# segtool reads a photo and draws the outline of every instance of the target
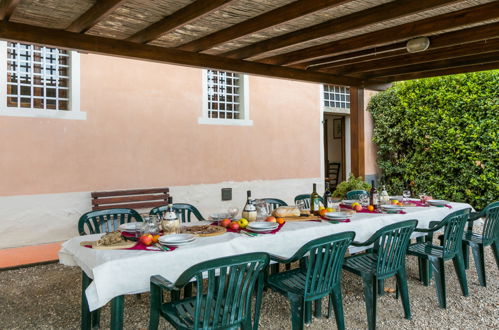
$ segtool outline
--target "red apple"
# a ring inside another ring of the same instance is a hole
[[[229,227],[231,223],[231,220],[229,219],[222,219],[224,220],[220,221],[220,225],[224,227]]]
[[[231,221],[229,228],[230,226],[230,229],[234,230],[238,230],[240,227],[239,223],[236,221],[232,222]]]
[[[153,236],[150,234],[145,234],[147,235],[142,235],[140,238],[140,242],[145,245],[148,246],[152,244],[153,242]]]
[[[274,216],[270,216],[268,217],[267,217],[265,221],[270,222],[277,222],[277,220]]]
[[[357,211],[361,211],[363,209],[361,205],[359,204],[358,203],[355,207],[356,212]]]

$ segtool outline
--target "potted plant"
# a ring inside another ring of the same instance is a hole
[[[344,198],[342,199],[346,198],[346,195],[348,191],[357,190],[364,190],[368,192],[371,188],[371,185],[363,181],[363,178],[360,176],[356,178],[352,173],[351,173],[347,181],[344,181],[338,184],[334,192],[333,193],[333,197]]]

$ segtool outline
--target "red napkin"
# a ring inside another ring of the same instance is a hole
[[[265,232],[255,232],[245,228],[243,230],[254,233],[261,234],[274,234],[278,232],[284,225],[285,223],[281,224],[279,224],[277,228],[271,231]],[[227,232],[239,233],[242,230],[240,229],[236,230],[228,228],[226,228]],[[218,223],[216,222],[214,222],[210,225],[218,225]]]
[[[378,214],[382,214],[383,212],[379,209],[374,209],[373,211],[369,211],[366,207],[363,207],[362,210],[358,211],[355,212],[360,213],[367,213]],[[395,212],[393,213],[396,214],[406,214],[406,212],[402,210]],[[351,210],[351,208],[343,204],[340,204],[341,209],[342,208],[345,208]]]

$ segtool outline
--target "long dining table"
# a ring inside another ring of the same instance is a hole
[[[350,222],[340,223],[301,221],[286,222],[279,232],[272,234],[263,234],[252,237],[244,234],[228,232],[221,235],[208,237],[199,237],[194,242],[171,251],[125,250],[98,250],[80,246],[80,242],[96,240],[103,234],[98,234],[74,237],[63,244],[59,253],[60,263],[70,266],[79,266],[92,281],[85,291],[89,311],[95,311],[117,296],[148,292],[150,287],[150,276],[159,274],[173,283],[189,267],[206,260],[252,252],[263,252],[282,257],[290,257],[305,243],[317,238],[345,231],[352,231],[356,232],[355,241],[363,242],[379,229],[389,224],[412,219],[418,220],[418,228],[428,228],[430,221],[440,221],[452,212],[472,207],[468,204],[451,202],[448,207],[407,207],[404,214],[364,213],[357,213],[351,217]]]

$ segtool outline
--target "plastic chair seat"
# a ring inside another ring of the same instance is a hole
[[[443,248],[429,243],[417,243],[409,246],[408,250],[408,254],[419,256],[433,256],[439,258],[443,258]]]
[[[358,275],[361,275],[361,273],[368,273],[373,274],[376,272],[377,262],[377,256],[373,254],[362,254],[360,255],[352,256],[345,259],[345,264],[342,266],[347,270]]]
[[[272,275],[267,279],[267,284],[274,289],[281,292],[290,292],[296,295],[302,296],[304,292],[306,280],[306,274],[303,270],[299,269],[292,270]]]

